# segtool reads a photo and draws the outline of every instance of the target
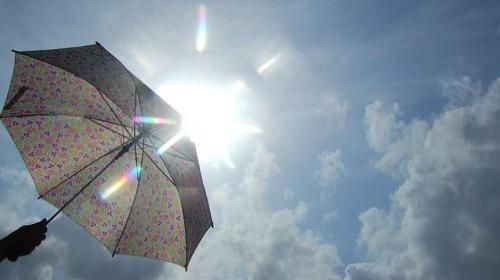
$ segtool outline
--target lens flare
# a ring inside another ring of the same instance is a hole
[[[269,59],[258,67],[256,71],[257,71],[257,73],[261,75],[268,70],[281,58],[281,54],[277,54]]]
[[[183,131],[181,131],[175,135],[159,148],[157,152],[159,153],[157,154],[162,154],[166,151],[177,142],[185,136],[185,132]]]
[[[201,4],[199,7],[198,12],[198,29],[197,36],[196,49],[199,53],[204,51],[206,47],[207,27],[207,13],[205,5]]]
[[[129,172],[125,175],[120,178],[117,182],[105,190],[101,195],[101,199],[106,199],[115,192],[128,182],[139,175],[141,171],[141,167],[136,166]]]
[[[142,116],[137,116],[133,119],[135,123],[141,123],[160,124],[170,124],[175,125],[176,123],[176,121],[171,119],[158,118],[154,117]]]

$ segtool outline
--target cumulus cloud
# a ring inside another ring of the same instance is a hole
[[[403,124],[397,121],[396,117],[400,114],[399,105],[395,103],[391,104],[388,104],[378,100],[365,108],[365,124],[367,127],[367,137],[368,143],[372,149],[378,152],[384,152],[396,136],[401,128]]]
[[[453,79],[445,80],[441,82],[443,95],[448,98],[448,106],[453,107],[457,107],[466,105],[470,103],[474,99],[480,96],[481,92],[483,91],[481,83],[478,81],[475,82],[469,77],[466,76],[459,79]]]
[[[273,155],[262,146],[258,146],[252,162],[246,168],[245,177],[240,185],[236,186],[225,185],[218,187],[212,195],[211,204],[214,211],[215,229],[210,231],[195,254],[187,274],[179,273],[175,275],[179,278],[184,279],[340,279],[338,271],[342,264],[334,246],[325,242],[311,230],[301,230],[300,223],[307,218],[308,207],[306,203],[298,202],[294,208],[273,209],[263,203],[268,192],[272,186],[268,182],[270,177],[279,172]]]
[[[320,167],[315,173],[315,175],[323,186],[334,186],[338,179],[346,174],[346,169],[342,160],[341,155],[341,151],[342,150],[338,149],[334,151],[324,151],[318,156],[318,160],[320,163]]]
[[[61,265],[62,258],[67,255],[67,248],[66,243],[54,237],[48,237],[34,252],[28,257],[21,257],[14,263],[4,260],[0,265],[0,278],[3,279],[53,279],[54,271],[55,270],[54,266]]]
[[[0,198],[0,236],[6,235],[23,225],[37,222],[53,213],[55,210],[44,201],[35,199],[38,195],[32,180],[29,174],[26,170],[20,170],[11,166],[0,166]]]
[[[388,104],[380,101],[376,101],[365,108],[365,124],[367,128],[367,140],[370,147],[375,151],[382,155],[375,164],[375,168],[394,177],[398,177],[406,175],[407,168],[406,164],[409,158],[418,151],[422,149],[423,139],[428,129],[428,123],[416,119],[407,124],[396,119],[401,115],[398,103]]]
[[[392,205],[388,211],[373,208],[360,215],[362,227],[358,242],[367,252],[368,262],[348,265],[346,269],[346,279],[498,279],[500,256],[500,226],[498,215],[500,208],[500,79],[493,82],[486,92],[476,92],[480,87],[474,86],[467,78],[452,83],[457,90],[467,90],[466,99],[461,91],[450,97],[450,102],[436,118],[430,121],[414,120],[407,123],[397,120],[398,105],[376,102],[368,106],[366,111],[367,137],[370,144],[380,155],[379,163],[384,158],[391,158],[382,165],[386,168],[399,162],[403,166],[401,175],[402,183],[392,197]],[[377,131],[377,126],[382,128],[383,132]]]

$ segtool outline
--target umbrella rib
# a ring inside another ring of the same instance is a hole
[[[161,168],[152,158],[145,150],[144,148],[139,146],[143,152],[148,158],[159,170],[167,179],[168,180],[175,186],[177,186],[175,182],[174,181],[173,176],[171,179]],[[167,169],[168,171],[168,168]],[[170,170],[169,171],[170,173]]]
[[[51,189],[40,195],[39,195],[38,199],[42,198],[57,188],[61,186],[61,185],[69,180],[78,174],[85,169],[89,167],[101,159],[110,154],[125,146],[128,143],[123,143],[110,150],[94,160],[83,167],[74,173],[70,176],[59,183],[53,187]]]
[[[86,115],[67,114],[43,113],[33,113],[35,114],[30,114],[18,115],[8,116],[4,115],[0,116],[0,119],[13,118],[21,118],[39,116],[55,116],[60,117],[58,116],[76,117],[80,117],[86,119],[90,119],[107,123],[115,125],[122,126],[129,128],[132,128],[127,126],[107,120],[93,117]]]
[[[165,167],[171,176],[173,181],[172,183],[176,186],[178,185],[174,182],[175,180],[172,174],[172,172],[166,162],[161,155],[161,154],[158,153],[158,156]],[[145,137],[147,137],[151,144],[151,145],[155,146],[151,139],[149,134]],[[155,148],[155,150],[158,150],[158,148]]]
[[[118,149],[121,148],[127,144],[128,143],[122,143],[107,152],[83,167],[61,182],[53,187],[49,190],[42,194],[38,196],[38,199],[42,198],[52,191],[54,190],[63,184],[67,181],[75,176],[83,170],[87,168],[101,159],[106,156],[112,153]],[[129,138],[125,135],[115,132],[116,133],[123,137]],[[94,123],[98,124],[98,123],[90,119],[88,119]],[[108,127],[103,126],[104,128],[108,128],[109,129]],[[127,139],[131,141],[131,138]]]
[[[112,254],[113,258],[119,245],[122,239],[123,234],[125,231],[129,221],[131,214],[133,210],[139,189],[141,181],[142,176],[142,172],[139,172],[137,180],[137,185],[133,200],[131,206],[131,208],[127,216],[127,218],[123,228],[121,232],[115,247]],[[144,157],[144,151],[141,156],[140,166],[140,170],[142,170]],[[135,150],[136,158],[136,167],[137,165],[137,154]],[[134,149],[136,149],[137,143],[135,146],[134,144]],[[144,144],[144,137],[142,140]]]
[[[134,116],[138,115],[137,114],[137,89],[135,89],[134,94]],[[138,166],[137,149],[135,144],[134,147],[134,154],[135,162],[136,166]],[[135,139],[136,133],[136,123],[134,119],[133,126],[133,133]],[[142,140],[144,140],[143,138]],[[142,169],[142,166],[141,167]]]
[[[113,129],[108,127],[101,124],[97,121],[93,119],[88,118],[90,119],[88,120],[104,128],[105,129],[106,129],[122,137],[129,139],[132,139],[129,136],[125,135],[120,132],[117,131]]]
[[[168,148],[173,150],[175,151],[184,157],[184,159],[185,159],[189,161],[194,162],[196,161],[192,159],[188,156],[179,150],[172,146],[172,147]],[[154,138],[158,140],[162,140],[160,138],[153,134],[147,134]],[[150,139],[149,139],[152,144],[153,144],[152,140]],[[169,153],[172,154],[174,153]],[[180,157],[179,155],[178,157]]]
[[[99,93],[99,94],[112,113],[115,117],[122,127],[124,127],[126,132],[128,133],[130,137],[133,137],[131,133],[126,129],[128,127],[124,125],[114,110],[110,105],[106,99],[101,91],[97,88],[96,88]]]
[[[73,73],[71,69],[67,69],[66,67],[62,67],[54,64],[52,63],[39,58],[37,58],[23,51],[11,50],[16,54],[20,54],[28,57],[42,62],[48,64],[64,71],[72,75],[77,78],[82,80],[86,82],[94,87],[100,92],[100,88],[93,82],[88,81],[87,79],[77,75],[77,74]],[[96,45],[97,45],[103,49],[110,55],[113,57],[115,61],[119,63],[126,71],[129,75],[135,76],[113,55],[98,43],[96,41]],[[124,110],[118,106],[117,107],[124,112]]]
[[[163,152],[172,156],[185,160],[193,162],[195,162],[186,157],[184,157],[180,155],[175,154],[168,151]],[[156,150],[157,148],[155,146],[145,143],[144,142],[144,146],[145,146],[152,149]]]
[[[25,94],[26,90],[30,89],[29,87],[23,86],[17,91],[17,92],[10,100],[9,102],[5,104],[4,109],[4,110],[8,110],[14,105],[15,105],[20,98]]]
[[[135,137],[137,138],[132,139],[124,145],[120,151],[116,154],[112,160],[108,163],[86,184],[69,200],[55,213],[48,219],[47,224],[51,222],[56,216],[80,194],[97,178],[112,164],[126,153],[128,152],[131,146],[136,144],[138,139],[142,137],[142,133]]]
[[[149,155],[142,146],[143,153],[145,153],[148,157],[155,165],[175,187],[176,186],[178,185],[173,181],[175,181],[171,171],[168,166],[163,159],[159,153],[158,156],[172,178],[171,178],[164,173],[163,171]],[[155,146],[150,137],[151,135],[152,137],[152,133],[147,133],[146,137],[147,137],[153,147],[155,147]],[[142,102],[139,95],[136,97],[138,97],[139,105],[141,109],[141,115],[144,111],[143,112]],[[152,131],[154,128],[153,126],[153,128],[148,131]],[[144,124],[142,124],[143,126],[143,131],[144,129]],[[158,148],[153,148],[156,150],[158,150]]]

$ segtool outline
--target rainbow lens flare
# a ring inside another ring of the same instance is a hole
[[[198,29],[197,36],[196,49],[199,53],[204,51],[206,47],[207,29],[207,13],[205,5],[201,4],[199,7],[198,12]]]
[[[125,184],[139,175],[141,171],[141,167],[136,166],[129,172],[125,175],[120,178],[117,182],[105,190],[101,195],[101,199],[106,199],[115,192],[119,189]]]
[[[175,125],[176,123],[176,121],[171,119],[158,118],[154,117],[142,116],[137,116],[133,119],[135,123],[140,123],[159,124],[170,124]]]
[[[162,154],[166,151],[177,142],[185,136],[185,132],[183,131],[181,131],[175,135],[159,148],[157,152],[159,153],[157,154]]]
[[[257,73],[261,75],[268,70],[281,58],[281,54],[277,54],[269,59],[258,67],[256,71],[257,71]]]

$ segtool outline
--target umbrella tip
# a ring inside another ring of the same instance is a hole
[[[97,41],[95,41],[95,44],[101,47],[103,46]]]

